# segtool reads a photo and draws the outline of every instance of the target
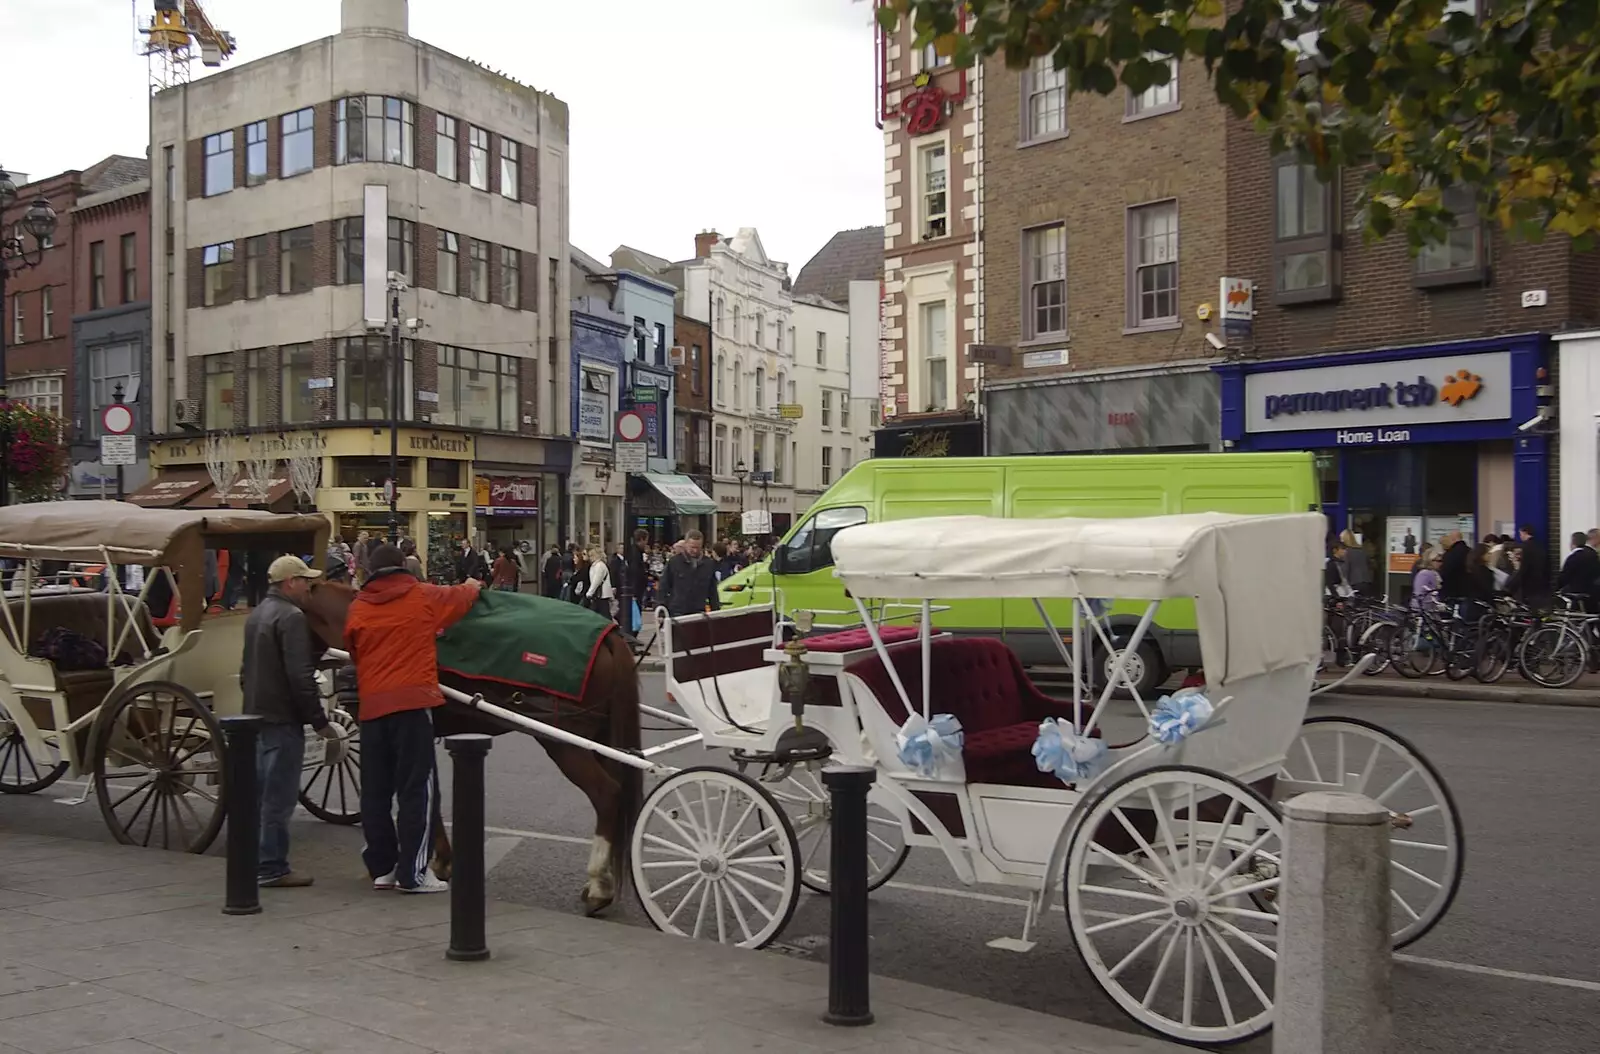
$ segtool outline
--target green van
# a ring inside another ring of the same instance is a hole
[[[1321,510],[1319,484],[1313,454],[1305,452],[1219,454],[1160,454],[870,459],[857,464],[818,499],[778,545],[766,567],[748,569],[725,585],[719,599],[725,608],[765,603],[779,595],[784,610],[851,610],[852,604],[833,572],[830,542],[838,531],[860,523],[935,516],[968,515],[1027,518],[1062,517],[1114,518],[1210,511],[1259,514]],[[935,627],[959,634],[1003,638],[1027,665],[1060,666],[1061,658],[1031,600],[960,600],[934,617]],[[1166,601],[1129,669],[1143,694],[1160,686],[1174,670],[1200,665],[1192,603]],[[1141,612],[1134,604],[1117,604],[1112,611],[1113,639],[1131,632]],[[1069,602],[1046,603],[1051,619],[1065,634],[1072,620]]]

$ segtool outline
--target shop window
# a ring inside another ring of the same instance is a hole
[[[343,488],[382,488],[390,476],[389,458],[385,457],[340,457],[335,459],[335,470],[336,486]],[[398,483],[400,487],[410,487],[412,483],[412,473],[413,459],[402,457],[398,463]]]
[[[616,374],[612,369],[584,364],[580,369],[579,411],[578,432],[580,439],[591,442],[610,444],[613,440]]]
[[[1337,218],[1338,181],[1323,182],[1312,167],[1286,157],[1275,166],[1274,215],[1274,300],[1281,305],[1333,300],[1339,295],[1337,280],[1338,251]]]
[[[342,338],[337,342],[336,387],[340,417],[345,420],[387,420],[395,378],[392,369],[393,358],[386,347],[387,337],[370,335],[365,337]],[[401,382],[404,395],[399,417],[408,420],[413,417],[413,342],[407,339],[404,344],[404,367]]]
[[[1417,255],[1415,284],[1421,288],[1484,282],[1487,273],[1484,263],[1484,226],[1477,210],[1475,198],[1469,188],[1453,187],[1444,192],[1443,204],[1453,215],[1451,226],[1440,241],[1423,246]]]
[[[266,359],[268,352],[263,349],[251,349],[246,352],[246,424],[251,427],[257,427],[272,423],[267,420],[267,399],[269,370]]]
[[[235,386],[233,361],[230,352],[205,356],[203,369],[204,385],[204,414],[207,427],[213,429],[227,429],[235,426],[234,402]]]
[[[317,402],[316,395],[310,384],[314,374],[313,345],[308,343],[281,346],[280,351],[280,387],[282,406],[281,416],[284,423],[291,424],[314,423],[317,419]]]
[[[516,431],[518,427],[518,359],[509,356],[441,345],[438,350],[438,408],[433,418],[435,423],[487,430]]]
[[[461,476],[462,462],[437,458],[428,458],[426,472],[427,486],[431,489],[462,489]]]

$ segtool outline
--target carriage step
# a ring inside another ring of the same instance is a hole
[[[1000,937],[987,942],[987,946],[994,949],[1018,953],[1028,953],[1037,945],[1036,941],[1029,940],[1013,937]]]

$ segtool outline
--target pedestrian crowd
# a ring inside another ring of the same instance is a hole
[[[1437,544],[1423,542],[1409,571],[1408,586],[1402,599],[1416,611],[1436,607],[1478,610],[1499,597],[1508,597],[1533,608],[1547,607],[1553,599],[1548,557],[1531,526],[1524,525],[1515,536],[1488,534],[1474,546],[1460,530],[1445,534]],[[1325,591],[1332,600],[1356,596],[1374,598],[1382,596],[1382,576],[1375,574],[1373,557],[1363,539],[1347,528],[1330,545],[1324,573]],[[1555,586],[1557,591],[1577,591],[1600,596],[1600,558],[1592,547],[1584,546],[1595,559],[1594,575],[1585,581],[1581,590],[1569,590],[1569,574],[1565,566]],[[1600,543],[1600,530],[1588,537]],[[1576,535],[1574,544],[1581,544],[1585,536]]]

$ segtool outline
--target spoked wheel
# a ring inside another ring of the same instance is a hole
[[[64,775],[68,767],[54,744],[46,743],[44,757],[35,757],[17,725],[0,712],[0,793],[13,794],[27,794],[36,792],[50,786]]]
[[[1392,939],[1397,950],[1423,937],[1446,913],[1458,889],[1464,869],[1464,836],[1454,800],[1438,772],[1408,740],[1367,722],[1344,717],[1317,717],[1306,721],[1284,764],[1274,795],[1281,801],[1308,791],[1347,791],[1367,795],[1390,810],[1391,861],[1390,888]]]
[[[1366,676],[1376,676],[1392,666],[1400,667],[1404,657],[1402,644],[1404,633],[1403,626],[1394,622],[1375,621],[1364,631],[1356,649],[1359,655],[1373,655],[1376,659],[1364,672]]]
[[[1564,623],[1554,623],[1541,626],[1523,638],[1518,655],[1519,666],[1527,678],[1540,686],[1548,688],[1565,688],[1575,682],[1584,672],[1588,663],[1588,650],[1580,635],[1570,630]]]
[[[1511,663],[1513,654],[1511,636],[1505,627],[1484,631],[1478,642],[1474,675],[1479,682],[1485,684],[1497,683],[1504,675]]]
[[[222,732],[214,715],[193,693],[174,683],[155,681],[138,684],[104,705],[94,751],[94,786],[102,814],[118,842],[203,853],[217,837],[225,817],[225,782]]]
[[[358,722],[343,709],[336,709],[329,715],[330,723],[338,729],[341,737],[333,748],[333,764],[325,763],[303,773],[299,802],[316,818],[335,825],[354,825],[360,821],[361,758]]]
[[[719,768],[695,767],[672,774],[655,787],[646,798],[632,838],[631,872],[645,912],[654,926],[664,932],[758,949],[767,945],[783,930],[797,906],[800,889],[800,852],[794,831],[781,805],[763,786],[747,776]]]
[[[1226,1044],[1254,1037],[1271,1027],[1278,916],[1251,903],[1252,894],[1275,894],[1280,881],[1283,829],[1275,806],[1249,787],[1219,773],[1183,766],[1166,766],[1131,775],[1094,797],[1071,834],[1064,877],[1069,923],[1078,952],[1097,982],[1130,1017],[1153,1031],[1189,1044]]]
[[[800,880],[807,889],[825,895],[830,894],[829,865],[831,846],[831,798],[816,769],[807,768],[793,772],[783,781],[762,784],[782,806],[795,832],[801,856]],[[909,851],[904,838],[904,828],[896,813],[887,805],[888,797],[874,787],[868,794],[867,817],[868,891],[874,891],[890,881],[903,864]]]

